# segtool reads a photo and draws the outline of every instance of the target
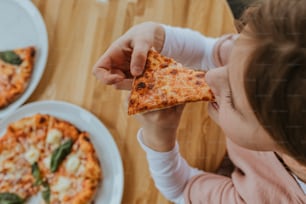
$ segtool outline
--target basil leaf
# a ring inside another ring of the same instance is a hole
[[[11,64],[20,65],[22,63],[22,59],[15,53],[12,51],[3,51],[5,52],[0,52],[0,58],[4,61]]]
[[[24,204],[25,201],[16,194],[12,193],[4,192],[5,193],[0,193],[0,203],[3,204]]]
[[[36,161],[33,165],[32,163],[32,174],[35,179],[35,185],[40,185],[42,182],[41,173],[37,162]]]
[[[47,182],[43,182],[42,184],[44,188],[44,190],[42,192],[42,196],[44,200],[47,204],[50,204],[50,195],[51,197],[50,187],[48,183]]]
[[[58,168],[67,155],[71,152],[71,149],[73,144],[73,140],[71,139],[69,139],[69,140],[60,146],[52,153],[51,162],[51,172],[55,172]]]

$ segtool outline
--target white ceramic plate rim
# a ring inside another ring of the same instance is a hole
[[[43,74],[46,64],[48,53],[48,37],[46,27],[43,19],[40,13],[33,3],[29,0],[0,0],[0,8],[3,3],[8,1],[15,4],[18,8],[22,8],[28,15],[31,22],[34,23],[36,29],[37,35],[32,37],[37,38],[37,44],[35,45],[37,49],[35,63],[33,73],[30,81],[28,86],[26,90],[18,99],[8,106],[0,111],[0,119],[11,113],[23,104],[31,95],[37,86]],[[14,49],[11,44],[11,47],[7,47],[6,49]],[[21,38],[17,40],[22,40]],[[6,8],[1,8],[4,9]],[[8,19],[3,19],[6,20]]]
[[[24,117],[32,115],[36,113],[49,114],[70,122],[80,129],[82,131],[86,131],[90,133],[90,138],[96,149],[103,172],[103,180],[95,199],[95,203],[102,204],[120,204],[122,199],[124,183],[124,179],[122,161],[117,146],[110,133],[98,118],[86,110],[80,107],[70,103],[59,101],[42,101],[30,103],[19,108],[12,114],[3,119],[0,123],[0,135],[3,135],[9,123],[16,121]],[[28,203],[38,203],[38,199],[33,198]]]

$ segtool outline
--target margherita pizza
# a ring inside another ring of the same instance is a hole
[[[91,203],[102,179],[102,171],[93,146],[87,132],[82,132],[68,122],[56,118],[49,115],[36,114],[36,115],[24,118],[9,125],[4,136],[0,138],[0,203],[22,203],[30,197],[40,192],[44,203],[51,204],[58,204],[62,203],[69,204],[80,204]]]
[[[171,58],[163,56],[154,50],[149,50],[144,72],[141,76],[135,78],[133,82],[131,93],[129,101],[128,112],[129,115],[153,110],[165,108],[189,102],[202,101],[213,101],[214,97],[209,87],[204,80],[205,72],[183,67],[182,65]]]
[[[26,89],[30,80],[32,73],[34,65],[35,52],[35,48],[31,46],[32,47],[28,47],[12,50],[4,51],[0,51],[0,109],[6,107],[18,98]]]

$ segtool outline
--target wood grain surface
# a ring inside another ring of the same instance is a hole
[[[209,36],[219,36],[226,33],[235,32],[233,17],[225,0],[111,0],[107,3],[102,3],[95,0],[33,0],[44,18],[47,27],[49,39],[49,55],[46,69],[39,85],[32,96],[27,102],[53,99],[71,102],[84,108],[96,115],[112,134],[121,154],[124,168],[124,192],[122,200],[122,204],[145,204],[150,203],[164,204],[169,203],[156,189],[149,173],[145,155],[137,143],[136,136],[139,125],[133,117],[127,115],[126,103],[128,92],[115,90],[113,87],[101,85],[92,74],[92,67],[96,61],[112,42],[120,36],[132,26],[145,21],[155,21],[167,24],[195,29]],[[208,171],[214,171],[218,166],[225,152],[224,143],[224,137],[221,131],[207,115],[205,101],[186,105],[182,120],[178,130],[178,140],[180,145],[181,153],[192,166]]]

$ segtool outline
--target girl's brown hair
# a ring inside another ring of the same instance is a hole
[[[293,157],[302,164],[306,164],[306,0],[265,0],[254,6],[249,8],[242,17],[242,22],[247,25],[242,32],[249,36],[255,44],[255,48],[249,59],[245,73],[244,84],[249,102],[254,111],[257,118],[274,140]]]

